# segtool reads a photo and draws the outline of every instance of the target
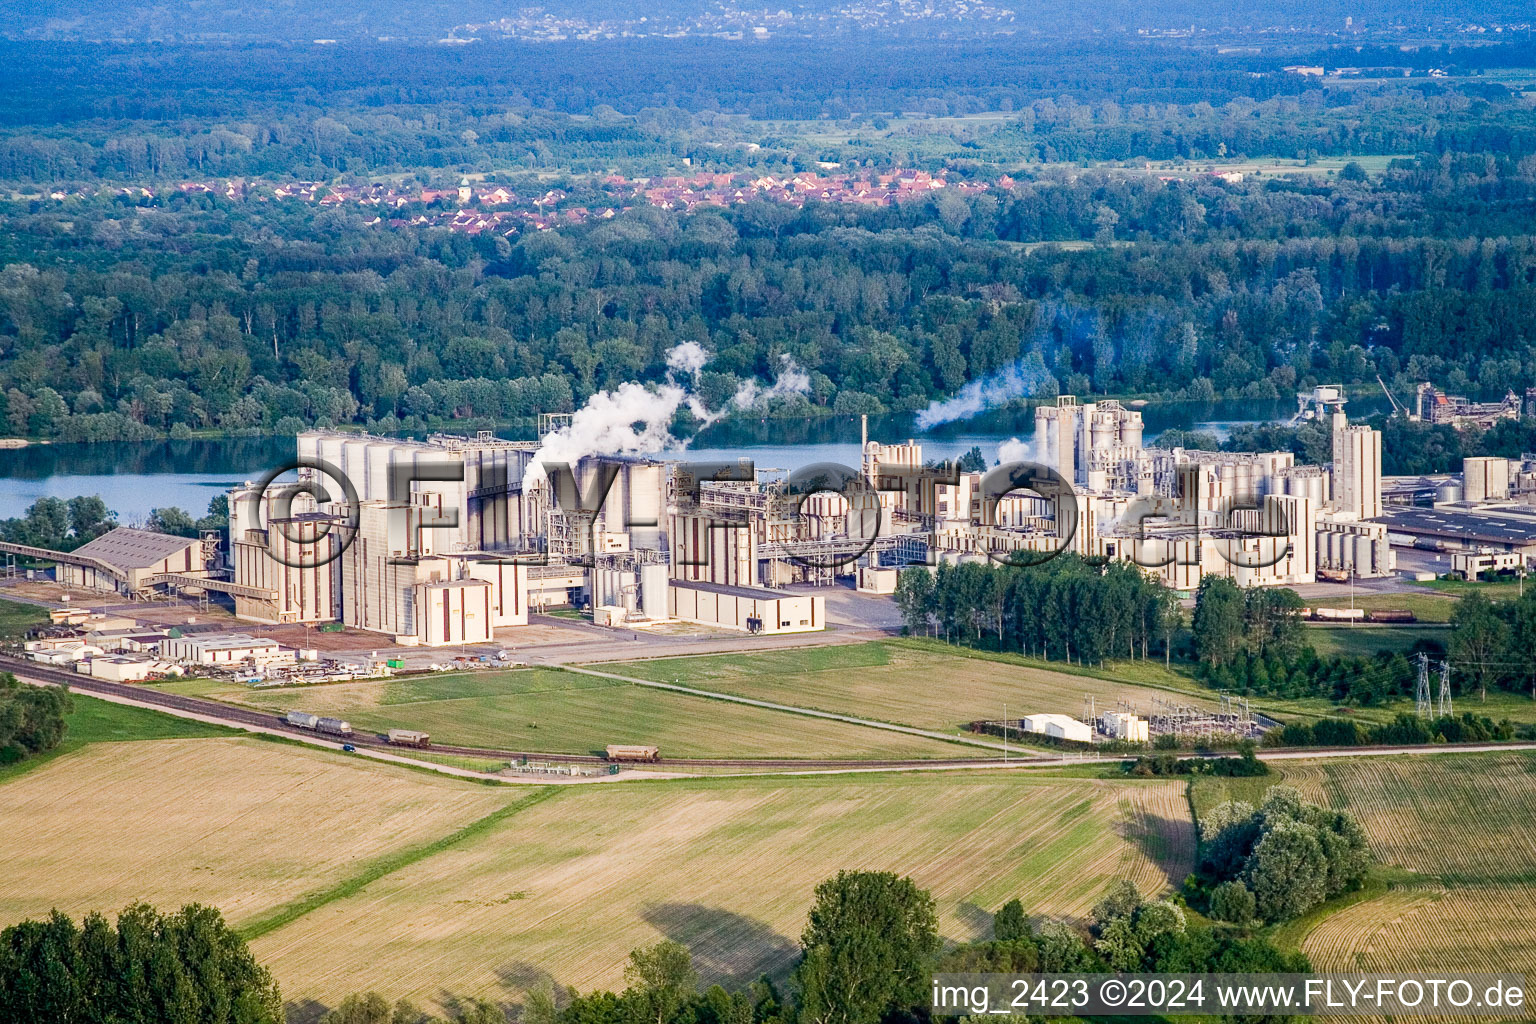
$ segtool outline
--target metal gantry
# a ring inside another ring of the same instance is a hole
[[[1418,671],[1415,696],[1416,712],[1420,717],[1428,717],[1432,715],[1434,709],[1431,701],[1429,679],[1429,659],[1426,653],[1420,652],[1418,656]]]

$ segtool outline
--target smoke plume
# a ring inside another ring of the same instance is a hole
[[[986,377],[969,383],[950,399],[932,403],[917,416],[916,424],[919,429],[927,429],[941,424],[970,418],[984,411],[1016,399],[1031,397],[1046,391],[1054,391],[1057,383],[1038,352],[1030,352],[1026,357]]]
[[[525,472],[523,488],[525,495],[547,477],[544,463],[575,464],[583,458],[599,454],[632,455],[655,452],[678,445],[669,428],[679,408],[687,407],[705,426],[721,418],[727,410],[711,411],[679,378],[679,374],[695,379],[710,356],[697,342],[688,341],[671,348],[665,357],[669,370],[665,384],[648,387],[634,381],[592,395],[566,425],[546,435]],[[750,410],[774,398],[808,392],[811,379],[788,355],[783,355],[781,371],[774,383],[766,387],[754,379],[742,383],[727,408]]]

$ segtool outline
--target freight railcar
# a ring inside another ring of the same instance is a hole
[[[655,746],[635,745],[608,745],[605,752],[607,760],[618,762],[655,762],[660,760],[659,748]]]

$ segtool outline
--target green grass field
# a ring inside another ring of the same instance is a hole
[[[1432,592],[1457,598],[1473,593],[1480,593],[1492,600],[1508,600],[1518,598],[1521,591],[1521,583],[1517,580],[1499,580],[1488,582],[1478,580],[1439,579],[1415,584]]]
[[[46,610],[35,605],[0,599],[0,641],[13,640],[23,637],[29,628],[49,620]]]
[[[1304,638],[1320,656],[1368,658],[1383,650],[1407,655],[1420,640],[1445,646],[1449,639],[1449,630],[1437,627],[1350,625],[1336,625],[1321,626],[1310,625],[1305,629]]]
[[[749,657],[726,655],[662,659],[603,665],[603,669],[632,676],[934,730],[957,730],[975,719],[1000,719],[1005,705],[1011,718],[1044,711],[1083,716],[1085,694],[1093,694],[1100,709],[1114,709],[1118,700],[1128,700],[1146,711],[1154,697],[1172,698],[1166,691],[1130,681],[1138,675],[1167,684],[1176,679],[1189,689],[1189,681],[1166,672],[1160,662],[1120,663],[1102,670],[1106,676],[1057,670],[1013,655],[982,652],[922,641],[898,641],[756,653]]]
[[[344,717],[357,728],[381,732],[393,727],[429,731],[435,743],[557,753],[595,754],[611,743],[658,745],[665,757],[946,758],[987,755],[984,749],[857,725],[824,720],[639,686],[555,669],[538,668],[495,672],[463,673],[257,691],[237,684],[198,680],[165,684],[167,689],[268,710],[278,716],[292,709]]]
[[[1405,591],[1385,594],[1357,594],[1352,603],[1347,596],[1308,602],[1309,606],[1347,609],[1352,607],[1369,611],[1388,609],[1412,611],[1420,622],[1433,623],[1448,622],[1461,594],[1457,592],[1425,592]]]

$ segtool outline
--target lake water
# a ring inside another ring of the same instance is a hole
[[[0,452],[0,518],[19,516],[38,498],[99,495],[124,523],[142,522],[153,508],[178,506],[200,517],[213,497],[294,457],[294,439],[273,437],[33,446]],[[759,468],[791,469],[826,461],[858,466],[860,426],[857,416],[799,420],[739,420],[717,425],[697,436],[688,448],[659,454],[711,460],[751,457]],[[924,431],[914,430],[911,415],[871,419],[870,438],[889,443],[915,438],[923,442],[925,459],[951,458],[979,445],[989,460],[995,459],[998,445],[1011,438],[1029,439],[1033,432],[1033,411],[1028,409],[996,411]],[[1224,435],[1233,424],[1287,420],[1295,409],[1293,400],[1256,402],[1154,403],[1142,409],[1148,441],[1170,428],[1194,429]],[[1351,399],[1349,410],[1356,417],[1385,410],[1386,401]]]

